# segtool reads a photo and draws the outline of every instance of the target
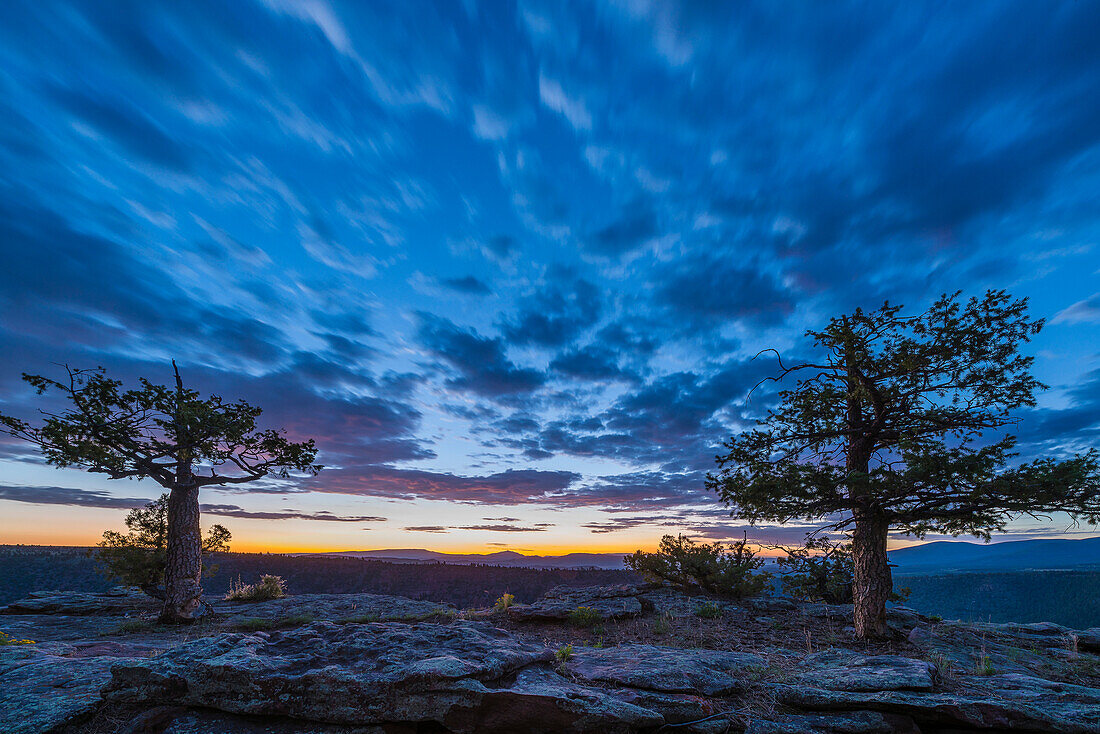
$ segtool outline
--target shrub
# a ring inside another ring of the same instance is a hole
[[[782,584],[785,592],[795,598],[807,601],[815,601],[833,604],[851,604],[853,599],[853,577],[854,567],[850,543],[832,542],[825,536],[807,538],[803,546],[795,547],[777,546],[787,555],[776,560],[782,571]]]
[[[153,598],[163,598],[162,590],[166,561],[168,519],[168,493],[143,507],[131,510],[123,520],[128,530],[125,534],[114,531],[104,531],[102,540],[90,554],[100,563],[99,571],[125,585],[138,587]],[[201,550],[204,556],[203,575],[209,577],[217,571],[217,566],[205,562],[209,553],[229,551],[230,532],[221,525],[213,525],[201,542]]]
[[[706,601],[696,611],[696,615],[701,618],[708,619],[715,619],[721,616],[722,612],[721,606],[712,601]]]
[[[571,611],[568,618],[570,623],[576,627],[590,627],[601,621],[601,615],[597,610],[591,607],[583,606],[579,606]]]
[[[286,581],[277,575],[263,574],[258,584],[243,584],[239,577],[236,581],[231,583],[230,587],[225,596],[226,601],[256,602],[286,597]]]
[[[672,582],[686,589],[698,588],[715,594],[736,598],[754,596],[764,590],[771,575],[766,572],[756,572],[763,564],[763,559],[756,558],[746,539],[730,544],[727,549],[721,542],[698,544],[683,535],[674,536],[666,535],[661,540],[658,553],[638,551],[624,559],[626,566],[648,578]]]
[[[505,593],[497,599],[494,605],[494,611],[501,613],[505,612],[509,608],[514,605],[515,601],[514,595],[510,593]]]
[[[559,664],[566,662],[572,658],[574,653],[574,647],[571,643],[564,645],[555,651],[555,658]]]
[[[853,588],[854,566],[851,543],[833,541],[825,536],[807,538],[802,547],[774,546],[787,555],[776,559],[783,575],[782,582],[784,590],[788,595],[801,600],[834,604],[851,604],[853,600]],[[892,591],[889,601],[900,602],[907,598],[911,592],[908,588],[897,588]]]

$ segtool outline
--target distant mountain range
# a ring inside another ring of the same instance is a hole
[[[1100,537],[1071,540],[1066,539],[1007,541],[987,544],[961,541],[938,541],[891,551],[889,556],[898,574],[919,574],[951,572],[1061,569],[1078,569],[1091,566],[1100,567]],[[484,554],[455,554],[419,549],[384,549],[378,550],[302,554],[298,555],[368,558],[398,563],[435,562],[466,565],[482,564],[506,567],[551,568],[561,569],[577,568],[622,569],[624,553],[573,553],[555,556],[524,555],[511,550]]]
[[[890,560],[897,566],[896,572],[902,574],[919,574],[939,572],[1039,570],[1056,570],[1079,569],[1090,566],[1100,567],[1100,537],[1081,539],[1043,539],[999,542],[990,544],[958,541],[938,541],[896,550],[889,553]]]
[[[297,555],[336,556],[366,558],[391,562],[438,562],[452,564],[483,564],[508,567],[547,568],[593,568],[617,570],[624,570],[623,560],[625,553],[604,554],[598,553],[573,553],[557,556],[524,555],[514,551],[505,551],[483,554],[455,554],[419,549],[386,549],[382,550],[354,551],[304,554]]]

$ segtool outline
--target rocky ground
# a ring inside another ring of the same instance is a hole
[[[1077,632],[1052,624],[963,624],[932,619],[902,608],[890,610],[891,639],[870,643],[855,640],[850,607],[801,604],[782,599],[758,599],[738,603],[690,596],[663,587],[644,585],[562,589],[505,611],[465,610],[397,597],[366,594],[304,595],[257,603],[216,602],[214,617],[187,628],[156,627],[156,602],[125,589],[108,594],[42,593],[0,609],[0,632],[32,644],[0,644],[0,732],[219,734],[397,734],[463,732],[746,732],[754,734],[1007,731],[1100,732],[1100,627]]]

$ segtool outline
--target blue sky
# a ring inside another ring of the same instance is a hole
[[[701,484],[720,440],[752,424],[768,397],[746,393],[774,364],[750,358],[765,346],[797,353],[802,332],[849,308],[899,301],[917,309],[945,291],[1006,288],[1050,322],[1030,347],[1049,390],[1018,427],[1026,456],[1094,447],[1100,427],[1100,94],[1100,6],[1089,3],[979,3],[369,2],[244,0],[232,3],[18,2],[7,6],[0,39],[0,410],[26,414],[34,401],[18,374],[68,363],[166,382],[173,357],[193,386],[261,404],[269,424],[317,438],[327,469],[318,478],[204,493],[208,519],[228,524],[242,548],[631,549],[682,527],[715,538],[741,535]],[[0,535],[21,542],[89,542],[160,488],[44,467],[23,446],[0,444]],[[1014,537],[1066,532],[1058,519],[1013,525]],[[765,540],[797,540],[803,528],[767,527],[755,533]]]

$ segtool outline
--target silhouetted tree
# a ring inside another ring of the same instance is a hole
[[[216,395],[205,399],[184,385],[174,361],[175,388],[156,385],[142,378],[140,390],[122,390],[122,382],[106,377],[103,368],[84,370],[65,367],[68,377],[64,382],[25,373],[22,378],[42,393],[56,390],[72,407],[60,413],[45,412],[42,426],[34,427],[26,421],[0,414],[0,426],[11,435],[37,445],[50,465],[79,467],[115,478],[151,478],[169,490],[164,605],[160,621],[171,623],[190,622],[201,613],[201,580],[202,566],[198,494],[203,486],[249,483],[271,475],[286,477],[290,469],[315,474],[323,467],[315,464],[316,449],[313,441],[291,443],[280,430],[256,430],[256,420],[262,411],[244,401],[228,403]],[[218,475],[217,468],[228,467],[233,475]]]
[[[833,529],[852,527],[855,627],[861,637],[886,634],[885,605],[893,589],[886,549],[889,528],[920,537],[928,533],[971,534],[987,539],[1013,517],[1063,512],[1095,524],[1100,518],[1100,462],[1095,451],[1059,462],[1049,457],[1011,467],[1015,437],[993,435],[995,430],[1014,422],[1010,411],[1034,404],[1034,392],[1045,387],[1030,374],[1033,358],[1020,355],[1018,347],[1041,329],[1043,321],[1027,318],[1026,299],[1014,300],[1002,291],[991,291],[962,303],[958,293],[944,296],[921,314],[908,316],[887,302],[880,309],[836,317],[823,330],[806,332],[821,358],[787,367],[780,358],[778,380],[795,374],[795,388],[778,393],[779,405],[755,428],[724,442],[728,453],[718,457],[719,473],[708,476],[707,486],[733,508],[732,515],[750,521],[829,520]]]
[[[166,493],[143,507],[131,510],[123,520],[129,532],[105,531],[93,554],[107,576],[129,586],[137,586],[154,598],[164,599],[164,592],[161,588],[164,582],[167,548],[169,495]],[[215,523],[201,540],[201,551],[204,556],[216,552],[228,552],[231,533],[224,527]],[[217,567],[203,562],[203,577],[209,577],[216,571]]]

